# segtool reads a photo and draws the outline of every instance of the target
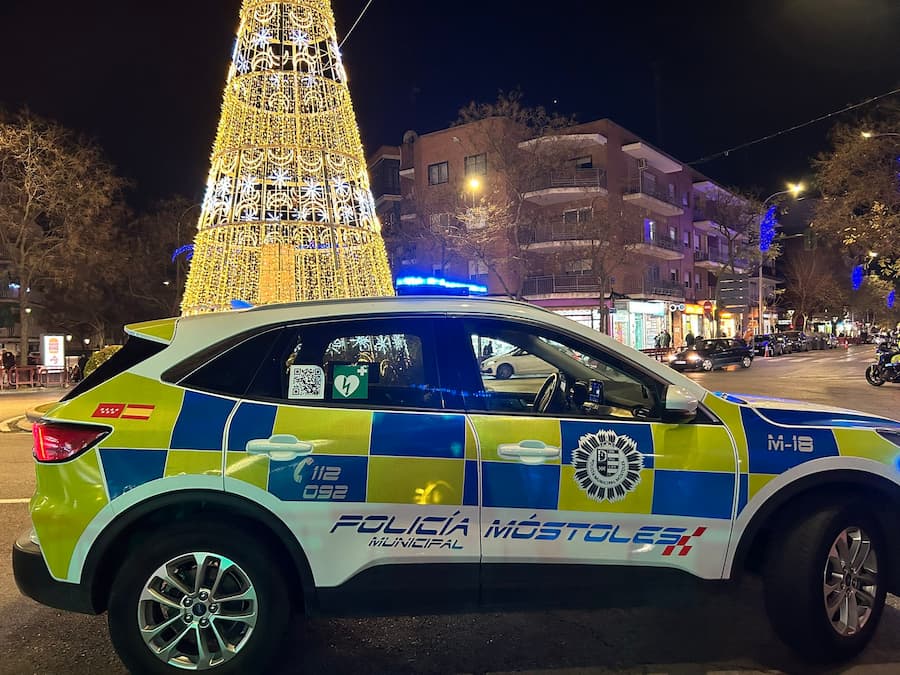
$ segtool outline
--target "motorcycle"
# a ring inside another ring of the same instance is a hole
[[[873,386],[881,386],[887,382],[896,383],[900,383],[900,362],[893,362],[893,358],[900,355],[900,351],[891,344],[886,342],[878,345],[876,349],[877,361],[866,369],[865,376],[868,383]]]

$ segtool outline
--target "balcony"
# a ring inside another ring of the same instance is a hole
[[[641,291],[644,296],[655,296],[682,300],[685,296],[685,287],[682,283],[674,281],[644,277]]]
[[[649,165],[666,174],[675,173],[682,170],[682,165],[661,152],[641,142],[622,145],[622,151],[627,154],[637,159],[645,160]]]
[[[706,210],[695,208],[693,211],[693,224],[696,229],[707,232],[719,232],[720,230],[718,223],[714,219]]]
[[[548,136],[544,136],[524,141],[519,143],[518,148],[525,150],[531,150],[545,144],[570,144],[580,147],[596,145],[597,146],[607,145],[607,139],[604,135],[597,133],[585,133],[581,134],[563,134]]]
[[[694,251],[694,266],[704,269],[715,272],[723,269],[729,265],[729,255],[724,251],[712,249],[708,251]],[[749,260],[739,258],[734,261],[735,272],[742,272],[749,268]]]
[[[523,285],[523,295],[529,299],[536,299],[549,298],[555,295],[565,295],[571,297],[587,297],[599,299],[600,285],[594,275],[574,275],[553,275],[530,277],[526,278]]]
[[[607,177],[604,169],[596,168],[589,169],[575,169],[568,171],[552,172],[535,180],[529,191],[524,194],[525,199],[539,205],[544,206],[563,203],[585,198],[587,196],[607,195]]]
[[[639,206],[657,214],[668,217],[681,215],[685,212],[666,191],[658,188],[655,183],[647,180],[642,174],[639,179],[631,182],[623,188],[623,201]]]
[[[661,237],[649,237],[645,236],[643,241],[634,246],[634,250],[641,253],[666,260],[682,260],[684,256],[683,246],[677,241],[672,239]]]
[[[528,244],[531,250],[535,251],[554,248],[589,245],[593,240],[590,235],[590,222],[572,223],[559,222],[551,224],[544,224],[522,232],[521,237],[522,242]]]

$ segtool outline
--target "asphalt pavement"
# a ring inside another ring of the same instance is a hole
[[[581,675],[605,673],[767,673],[842,672],[868,675],[900,672],[900,600],[892,595],[873,643],[856,662],[830,671],[806,668],[773,636],[764,616],[759,581],[749,578],[734,588],[690,596],[680,605],[590,611],[473,614],[388,618],[295,620],[279,673],[327,673],[331,675],[375,673],[538,673],[546,675]],[[125,673],[109,643],[105,617],[87,617],[48,609],[18,595],[8,562],[0,563],[0,674],[41,673],[54,674]],[[756,360],[751,368],[690,375],[712,390],[805,399],[900,418],[900,385],[889,385],[876,389],[865,382],[862,372],[875,353],[869,346]],[[29,526],[26,500],[34,486],[29,436],[23,433],[0,433],[0,544],[8,551],[15,537]],[[35,406],[35,401],[0,397],[0,415],[12,417],[9,406]]]

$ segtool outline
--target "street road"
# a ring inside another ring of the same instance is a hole
[[[805,669],[774,637],[765,620],[758,581],[749,578],[736,588],[688,597],[682,604],[590,612],[568,611],[390,618],[296,621],[280,673],[465,673],[528,672],[552,675],[621,672],[633,673],[823,672]],[[109,644],[104,617],[87,617],[53,611],[18,596],[8,562],[0,563],[0,673],[116,674],[124,672]],[[869,346],[756,360],[751,368],[690,375],[712,390],[806,399],[900,418],[900,386],[870,387],[862,374],[874,351]],[[875,641],[857,662],[830,672],[900,673],[900,599],[891,596]],[[33,471],[30,465],[30,437],[25,434],[0,434],[0,499],[27,498],[33,489]],[[7,552],[14,538],[28,527],[27,505],[20,503],[0,504],[0,543]],[[0,400],[1,410],[18,404],[5,397]]]

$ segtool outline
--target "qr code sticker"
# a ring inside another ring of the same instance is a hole
[[[315,365],[295,365],[290,368],[288,391],[288,398],[292,400],[325,400],[325,374],[322,367]]]

